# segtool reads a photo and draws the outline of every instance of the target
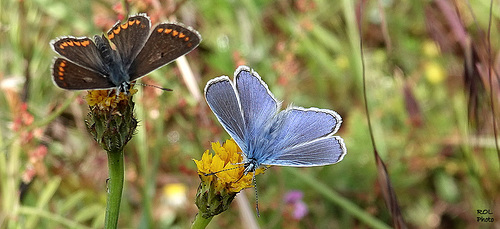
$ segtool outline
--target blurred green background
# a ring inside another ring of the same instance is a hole
[[[0,228],[103,228],[106,203],[107,160],[105,152],[96,144],[86,130],[84,120],[89,109],[83,98],[87,92],[63,91],[51,82],[51,67],[55,54],[49,45],[50,40],[63,36],[91,36],[105,32],[118,20],[139,12],[149,13],[153,24],[169,20],[181,22],[199,31],[203,38],[201,45],[185,57],[195,76],[194,81],[184,77],[175,62],[144,77],[141,82],[171,88],[173,93],[142,86],[135,98],[137,115],[140,121],[136,135],[125,149],[126,178],[119,224],[121,228],[188,228],[197,211],[194,200],[199,180],[192,158],[199,159],[211,142],[229,139],[201,96],[206,81],[221,75],[232,75],[238,65],[246,64],[259,73],[285,108],[288,104],[336,110],[345,120],[338,134],[345,140],[348,153],[340,164],[316,168],[273,168],[257,178],[261,218],[255,218],[255,214],[243,215],[235,202],[229,210],[214,218],[208,228],[244,228],[246,220],[256,220],[261,228],[382,228],[392,226],[390,213],[385,205],[377,174],[364,108],[358,21],[362,26],[368,102],[378,151],[385,163],[405,220],[410,228],[500,228],[500,166],[494,138],[489,89],[487,36],[490,2],[485,0],[463,1],[393,1],[389,0],[357,1],[298,0],[292,1],[196,1],[192,0],[144,1],[0,0],[0,194]],[[499,2],[494,0],[491,36],[492,70],[499,71]],[[302,217],[293,217],[294,205],[284,203],[284,194],[293,190],[301,191],[309,213]],[[499,82],[494,80],[494,101],[498,123]],[[247,197],[253,214],[254,195],[250,188],[239,197]],[[478,222],[478,217],[495,218],[495,222]],[[340,204],[341,196],[355,209]],[[476,210],[488,210],[493,214],[479,214]],[[363,215],[371,216],[374,221],[362,220]],[[188,90],[187,83],[196,85],[195,90]],[[362,21],[358,13],[363,2]]]

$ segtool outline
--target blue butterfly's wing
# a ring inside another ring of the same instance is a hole
[[[266,162],[262,164],[271,165],[299,167],[321,166],[325,165],[334,164],[342,160],[346,153],[346,148],[342,138],[335,136],[326,136],[301,144],[296,145],[282,150],[271,160],[266,161]]]
[[[294,107],[291,107],[279,113],[275,118],[272,131],[275,132],[275,137],[278,141],[276,147],[280,149],[286,148],[292,146],[314,140],[315,139],[336,133],[342,122],[341,117],[334,111],[326,109]]]
[[[337,132],[340,127],[342,120],[340,116],[334,111],[325,109],[293,107],[279,113],[275,118],[270,131],[273,139],[272,156],[262,163],[268,165],[299,166],[317,166],[336,163],[342,159],[346,152],[345,144],[341,138],[332,135]]]
[[[262,139],[258,139],[262,134],[265,128],[272,120],[279,110],[279,104],[269,90],[268,87],[258,74],[246,66],[240,66],[235,73],[235,87],[238,94],[244,119],[246,132],[245,135],[249,150],[245,153],[251,154],[255,153],[253,149],[257,143],[257,141],[262,141]],[[252,158],[256,155],[245,155],[248,157]]]
[[[215,115],[224,128],[240,147],[243,151],[245,144],[245,124],[242,113],[240,103],[232,83],[227,76],[222,76],[210,80],[207,84],[204,91],[206,100]]]

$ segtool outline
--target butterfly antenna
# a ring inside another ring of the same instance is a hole
[[[254,186],[255,197],[256,209],[257,217],[260,217],[260,215],[258,203],[258,193],[256,180],[255,175],[256,172],[254,170],[253,174],[253,178],[252,178]]]
[[[245,165],[242,165],[237,167],[225,169],[219,171],[206,174],[203,175],[207,176],[214,175],[218,173],[227,171],[240,168],[244,166]],[[241,180],[241,177],[240,178]],[[239,179],[238,180],[239,182]]]
[[[148,84],[140,83],[130,83],[132,84],[144,86],[148,86],[151,87],[165,91],[173,91],[172,89],[160,87],[160,86]]]

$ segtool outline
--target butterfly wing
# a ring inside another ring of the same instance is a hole
[[[144,14],[140,14],[133,16],[129,17],[127,21],[123,23],[119,21],[109,30],[107,34],[109,40],[115,44],[117,50],[121,58],[124,68],[128,68],[137,55],[144,46],[150,32],[151,23],[148,17]]]
[[[314,140],[315,139],[336,133],[342,122],[340,115],[334,111],[326,109],[294,107],[291,107],[279,113],[276,117],[273,124],[273,128],[277,139],[281,140],[277,143],[277,148],[281,149]]]
[[[318,166],[336,163],[341,160],[346,153],[346,149],[343,140],[339,137],[331,135],[337,132],[340,127],[342,120],[340,116],[334,111],[325,109],[311,108],[292,107],[279,113],[275,118],[272,128],[273,144],[273,155],[266,161],[261,163],[268,165],[299,166]]]
[[[107,71],[101,57],[96,45],[90,38],[86,37],[77,38],[73,37],[64,37],[59,39],[51,41],[51,45],[55,52],[66,58],[71,61],[86,68],[91,69],[103,75],[107,75]]]
[[[329,136],[320,138],[284,149],[277,154],[272,160],[267,161],[262,164],[271,165],[301,167],[321,166],[325,165],[334,164],[341,161],[346,154],[346,148],[342,138],[335,136]]]
[[[227,76],[222,76],[210,80],[207,84],[204,91],[206,100],[209,106],[217,118],[224,128],[240,147],[244,152],[245,142],[245,125],[242,112],[240,107],[241,107],[232,83]]]
[[[245,134],[248,136],[259,136],[259,132],[263,131],[264,127],[277,113],[280,106],[268,88],[268,87],[258,74],[246,66],[240,66],[235,73],[235,85],[240,101],[247,133]]]
[[[73,63],[71,61],[61,58],[56,58],[53,66],[53,70],[52,74],[54,83],[61,88],[69,90],[79,90],[102,89],[107,89],[117,87],[109,81],[107,77],[97,72],[83,67]]]
[[[162,23],[155,27],[152,31],[144,46],[130,66],[129,70],[130,81],[135,80],[158,68],[163,66],[188,53],[200,44],[201,37],[197,31],[179,24],[169,23]]]

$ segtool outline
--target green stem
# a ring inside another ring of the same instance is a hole
[[[137,136],[136,134],[134,140],[137,144],[137,148],[139,157],[139,167],[141,175],[144,179],[145,183],[142,190],[142,212],[139,224],[137,228],[141,229],[145,229],[152,228],[153,226],[152,208],[153,198],[155,194],[156,180],[152,173],[156,170],[150,166],[150,161],[159,161],[159,158],[150,159],[150,152],[148,152],[148,140],[146,136],[148,132],[145,125],[139,125],[137,128]],[[146,110],[142,104],[136,104],[136,114],[139,120],[147,120],[147,114]],[[135,95],[143,99],[146,99],[144,94],[141,90]],[[156,151],[161,153],[161,150]]]
[[[124,164],[123,149],[118,151],[108,151],[108,165],[109,173],[107,203],[106,213],[105,220],[105,229],[113,229],[117,228],[118,221],[123,188],[124,178]]]
[[[192,229],[204,229],[209,224],[213,217],[208,218],[208,219],[202,217],[200,213],[199,212],[196,216],[191,228]]]

